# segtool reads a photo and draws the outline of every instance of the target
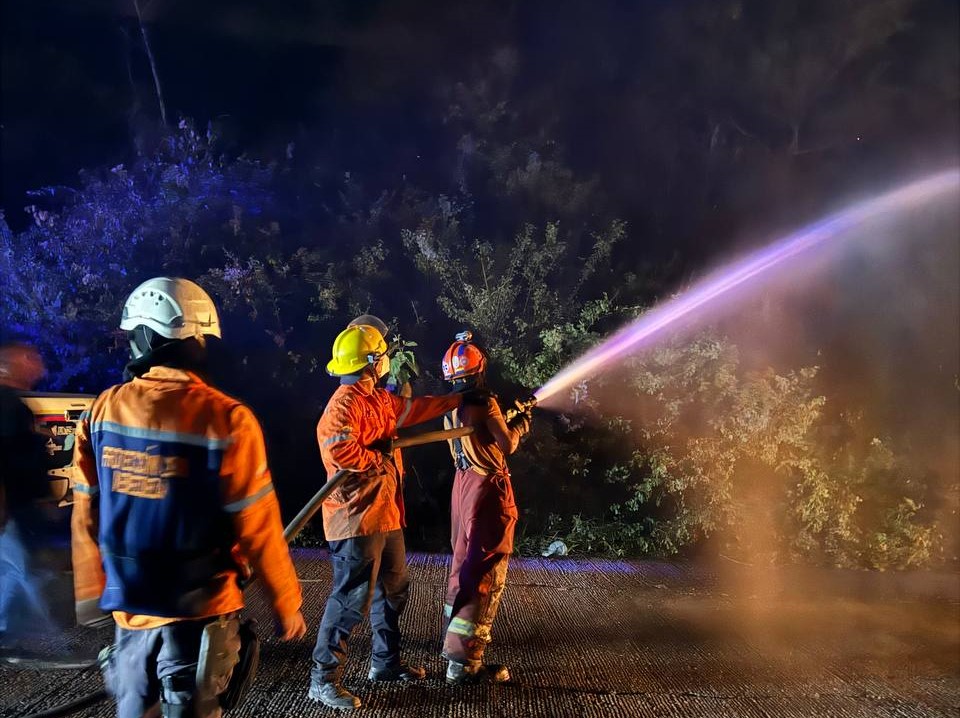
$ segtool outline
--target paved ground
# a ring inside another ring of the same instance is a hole
[[[413,587],[406,622],[408,656],[428,667],[429,679],[413,687],[371,685],[365,678],[370,645],[368,625],[357,634],[346,681],[366,702],[360,715],[468,718],[483,716],[580,716],[893,717],[960,716],[960,580],[956,575],[813,572],[765,575],[729,562],[714,568],[672,563],[528,559],[514,562],[490,657],[509,664],[515,680],[503,686],[448,689],[441,681],[443,664],[438,655],[447,556],[411,556]],[[261,670],[250,700],[231,715],[261,718],[337,715],[305,700],[312,640],[294,646],[269,640],[264,647]],[[96,673],[0,669],[0,713],[2,717],[27,715],[101,686]],[[297,551],[298,568],[304,584],[308,625],[317,627],[331,576],[323,551]],[[74,632],[71,636],[90,645],[109,640],[109,633]],[[109,703],[76,715],[111,716]],[[251,594],[254,613],[267,620],[260,595]]]

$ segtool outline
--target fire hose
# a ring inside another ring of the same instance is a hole
[[[284,529],[284,538],[289,544],[299,535],[319,509],[326,498],[347,480],[353,472],[349,470],[340,470],[333,475],[315,494]],[[453,429],[431,431],[410,435],[396,439],[393,443],[393,449],[400,449],[440,442],[464,437],[472,433],[473,429],[469,427],[462,427]],[[109,693],[104,689],[97,691],[41,712],[29,714],[26,718],[61,718],[109,698]],[[97,665],[97,661],[65,662],[48,661],[40,662],[23,661],[11,662],[15,666],[45,670],[86,669]],[[240,584],[244,590],[252,583],[255,577],[251,576]],[[519,401],[517,408],[508,412],[508,419],[521,412]]]
[[[314,495],[284,529],[284,538],[289,543],[295,539],[319,509],[325,499],[349,478],[352,472],[348,470],[340,470],[333,475]],[[469,427],[463,427],[454,429],[425,432],[396,439],[393,443],[393,449],[399,449],[445,441],[464,437],[472,433],[473,429]]]
[[[289,543],[295,539],[319,509],[325,499],[343,483],[353,473],[348,470],[340,470],[333,475],[317,492],[286,527],[284,531],[284,538]],[[423,432],[396,439],[393,443],[393,449],[406,448],[462,438],[473,433],[473,427],[459,427],[451,429]],[[537,400],[534,395],[526,399],[516,401],[514,406],[506,412],[505,419],[509,423],[520,414],[527,414],[536,406]]]

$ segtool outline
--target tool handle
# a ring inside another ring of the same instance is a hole
[[[472,427],[459,427],[449,429],[424,432],[409,436],[399,438],[395,440],[393,445],[395,449],[399,449],[456,439],[472,434],[474,430]]]

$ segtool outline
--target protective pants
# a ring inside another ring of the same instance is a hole
[[[140,718],[146,715],[157,716],[156,706],[159,699],[163,716],[173,718],[220,718],[221,712],[218,696],[226,687],[233,669],[215,677],[214,685],[197,685],[197,671],[204,628],[212,619],[179,621],[156,628],[135,630],[116,627],[115,649],[104,672],[106,687],[116,700],[118,718]],[[237,637],[228,648],[239,653],[241,641]],[[233,629],[240,627],[237,618],[232,615]]]
[[[313,655],[314,665],[311,674],[314,683],[339,682],[347,655],[348,638],[369,610],[372,632],[371,667],[379,669],[396,667],[400,661],[401,640],[399,618],[407,602],[409,584],[403,530],[396,530],[329,542],[333,575],[333,586],[324,611]]]
[[[518,515],[509,474],[505,472],[485,476],[472,469],[457,470],[453,487],[451,507],[453,556],[448,584],[445,613],[449,621],[444,641],[443,653],[446,658],[465,664],[476,664],[482,661],[484,651],[491,638],[491,630],[504,588],[509,558],[513,549],[514,530]]]

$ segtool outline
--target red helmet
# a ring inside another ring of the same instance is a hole
[[[456,335],[457,341],[452,344],[446,352],[442,361],[442,367],[444,378],[448,381],[453,381],[485,372],[486,366],[486,356],[478,347],[471,343],[472,332],[466,331]]]

